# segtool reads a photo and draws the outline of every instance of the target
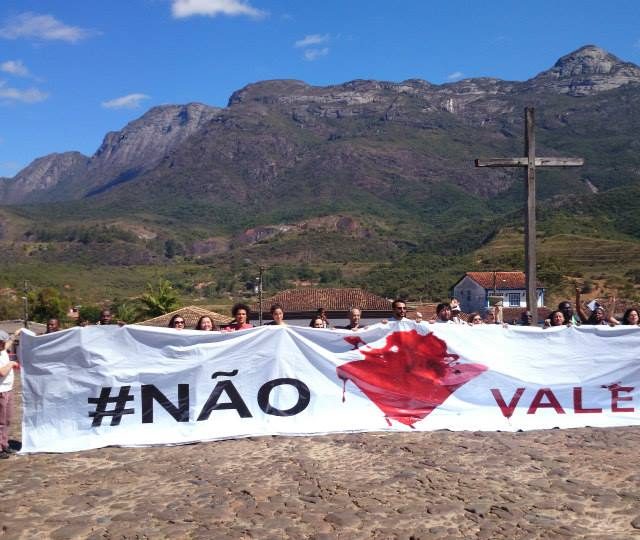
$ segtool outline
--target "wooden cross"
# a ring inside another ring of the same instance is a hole
[[[582,166],[585,161],[581,158],[542,157],[536,157],[535,153],[534,118],[534,108],[529,107],[525,109],[525,157],[476,159],[475,167],[526,167],[525,174],[526,187],[525,240],[525,253],[527,300],[527,308],[533,317],[532,324],[537,326],[538,320],[537,314],[536,259],[536,209],[535,172],[537,167],[561,167]]]

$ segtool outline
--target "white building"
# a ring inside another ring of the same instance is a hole
[[[454,285],[452,296],[460,301],[462,311],[466,313],[475,312],[484,312],[490,305],[490,297],[501,297],[504,307],[526,307],[526,278],[524,272],[515,272],[468,272]],[[544,289],[538,281],[537,286],[537,307],[544,307]]]

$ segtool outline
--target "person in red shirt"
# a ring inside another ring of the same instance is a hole
[[[242,303],[238,303],[233,306],[232,310],[232,314],[234,318],[233,322],[224,329],[232,331],[247,329],[254,326],[248,322],[250,318],[251,314],[249,306]]]

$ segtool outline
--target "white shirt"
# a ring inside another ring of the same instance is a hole
[[[12,368],[4,377],[0,377],[0,392],[5,392],[9,391],[13,389],[14,379],[14,374]],[[10,362],[10,358],[6,350],[2,350],[0,353],[0,368],[6,365]]]

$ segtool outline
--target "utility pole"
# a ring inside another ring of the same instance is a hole
[[[259,313],[259,326],[262,326],[263,322],[263,280],[264,266],[259,266],[258,289]]]
[[[24,302],[24,321],[23,323],[25,328],[29,328],[28,315],[29,311],[28,296],[28,282],[26,279],[24,282],[24,288],[23,290],[24,294],[23,298]]]

